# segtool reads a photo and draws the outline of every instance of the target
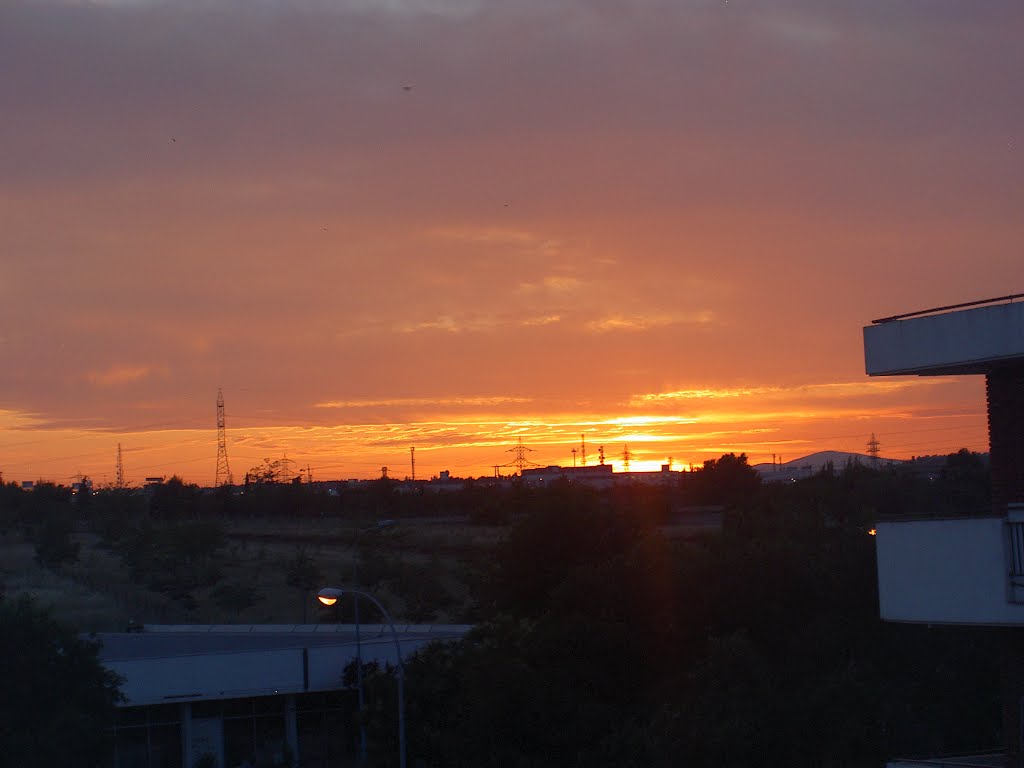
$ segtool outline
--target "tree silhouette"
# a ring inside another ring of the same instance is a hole
[[[0,602],[0,723],[0,753],[4,764],[14,766],[65,766],[69,768],[88,768],[105,763],[109,746],[109,728],[113,722],[119,680],[99,662],[97,644],[81,638],[27,598]]]

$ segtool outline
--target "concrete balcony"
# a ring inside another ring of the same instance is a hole
[[[1024,626],[1024,517],[1019,510],[1012,509],[1006,517],[993,515],[964,518],[892,520],[877,523],[877,548],[880,612],[882,620],[913,623],[1000,626]]]
[[[1019,363],[1024,357],[1024,302],[993,304],[960,310],[934,314],[918,313],[879,320],[863,329],[866,371],[870,375],[939,375],[987,373],[994,366],[1010,363]]]

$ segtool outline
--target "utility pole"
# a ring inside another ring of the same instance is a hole
[[[226,447],[225,409],[222,391],[219,387],[216,405],[218,450],[215,481],[215,486],[232,485],[233,481],[229,465]]]
[[[577,465],[576,463],[576,459],[577,453],[579,449],[576,447],[572,447],[571,451],[573,455],[573,466],[575,469]]]

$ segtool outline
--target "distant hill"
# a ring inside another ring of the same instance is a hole
[[[780,474],[790,478],[805,477],[817,473],[830,462],[837,471],[841,471],[849,462],[856,462],[870,467],[874,459],[869,455],[850,452],[834,451],[820,451],[782,464],[760,463],[752,467],[763,476],[767,476]],[[902,460],[891,459],[879,457],[877,461],[882,465],[901,464]]]

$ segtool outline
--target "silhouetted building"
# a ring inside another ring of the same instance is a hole
[[[993,300],[878,320],[864,330],[866,370],[869,375],[983,375],[986,379],[993,507],[971,517],[881,520],[877,524],[877,553],[880,611],[883,620],[901,622],[1002,627],[1005,634],[1003,728],[1005,753],[998,762],[956,763],[963,764],[1021,766],[1024,699],[1024,457],[1024,304]],[[900,760],[890,766],[934,764]]]

